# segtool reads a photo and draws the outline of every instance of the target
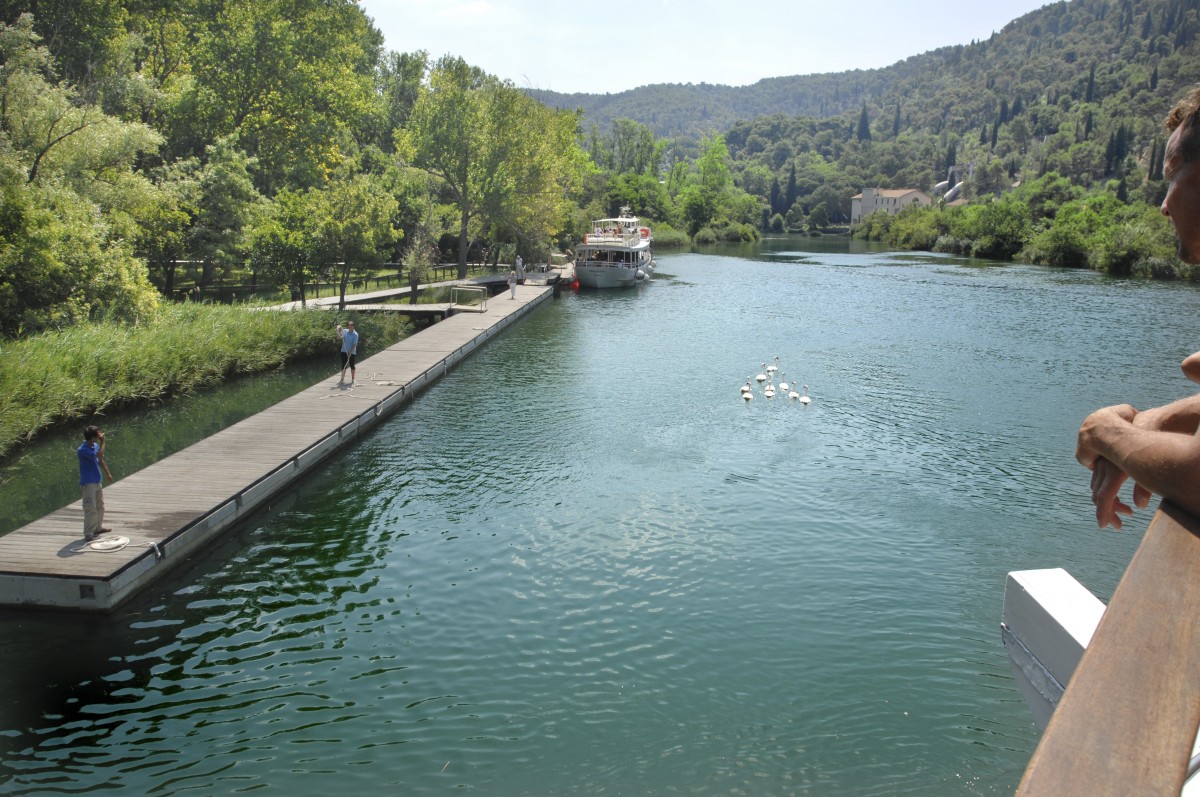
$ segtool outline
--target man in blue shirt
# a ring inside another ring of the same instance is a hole
[[[77,450],[80,473],[80,482],[84,515],[84,540],[91,541],[103,533],[112,532],[111,528],[103,527],[104,509],[101,469],[111,483],[112,477],[103,457],[105,445],[105,433],[94,425],[89,425],[85,431],[85,440]]]
[[[359,336],[356,330],[354,321],[349,321],[344,329],[340,323],[337,328],[337,333],[341,341],[340,353],[342,368],[339,384],[345,383],[345,372],[348,365],[351,372],[351,386],[356,384],[355,370],[356,362],[356,350]]]

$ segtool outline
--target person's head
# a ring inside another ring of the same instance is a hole
[[[356,330],[355,329],[355,322],[351,320],[347,322],[347,328],[352,331]]]
[[[1164,176],[1168,181],[1168,190],[1161,206],[1161,212],[1170,219],[1177,233],[1179,257],[1187,263],[1200,262],[1200,87],[1172,107],[1163,124],[1170,135],[1165,150],[1163,166]]]
[[[101,431],[99,427],[95,425],[90,425],[86,427],[84,434],[86,442],[92,442],[99,438],[101,434]]]

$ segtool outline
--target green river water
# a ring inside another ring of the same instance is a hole
[[[351,793],[526,795],[999,795],[1012,793],[1038,738],[998,636],[1004,577],[1009,570],[1062,566],[1106,600],[1150,517],[1145,511],[1120,534],[1094,528],[1086,473],[1072,459],[1075,429],[1091,408],[1127,400],[1144,407],[1190,391],[1177,365],[1196,345],[1200,292],[1190,286],[1109,280],[1097,274],[870,250],[845,241],[778,238],[757,246],[662,256],[654,283],[626,291],[564,294],[504,333],[272,507],[108,618],[0,611],[0,794],[306,794]],[[245,383],[134,417],[108,419],[113,469],[133,470],[333,371],[327,362]],[[5,471],[0,501],[5,531],[77,498],[73,432],[46,438]],[[787,380],[807,384],[814,403],[739,398],[739,386],[777,356]]]

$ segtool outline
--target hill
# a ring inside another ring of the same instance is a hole
[[[937,49],[880,69],[773,78],[740,87],[705,84],[658,84],[615,94],[565,94],[533,89],[532,96],[553,107],[583,109],[587,120],[605,131],[614,119],[627,118],[643,123],[661,137],[693,136],[729,130],[736,122],[777,114],[824,118],[857,114],[865,104],[873,118],[885,113],[890,124],[896,106],[902,107],[899,129],[968,129],[995,122],[1003,102],[1028,104],[1041,96],[1054,105],[1062,98],[1095,102],[1122,94],[1133,103],[1124,110],[1131,117],[1160,114],[1183,89],[1200,79],[1196,62],[1199,0],[1064,0],[1017,18],[987,40]]]
[[[654,84],[615,94],[567,94],[535,89],[528,90],[532,96],[551,107],[583,110],[588,121],[606,130],[614,119],[628,118],[645,125],[661,137],[694,136],[726,130],[738,121],[778,113],[823,117],[833,116],[857,109],[863,96],[881,91],[887,85],[891,68],[873,70],[801,76],[766,78],[750,86],[735,87],[711,84]]]

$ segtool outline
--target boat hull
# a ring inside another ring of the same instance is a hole
[[[638,282],[636,269],[623,267],[609,266],[577,265],[575,271],[576,277],[581,287],[602,289],[631,287]]]

